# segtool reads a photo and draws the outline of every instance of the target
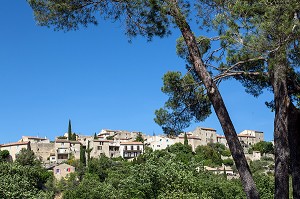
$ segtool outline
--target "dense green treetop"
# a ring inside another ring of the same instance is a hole
[[[204,88],[195,82],[191,74],[188,74],[182,77],[181,72],[169,72],[164,75],[163,80],[164,85],[161,90],[170,97],[165,104],[163,108],[155,111],[156,118],[154,119],[157,124],[162,126],[163,132],[171,136],[175,136],[181,133],[183,129],[187,128],[191,124],[191,120],[202,121],[210,115],[211,111],[211,105],[207,96],[206,96]]]

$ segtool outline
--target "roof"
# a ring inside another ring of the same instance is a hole
[[[143,145],[143,143],[141,142],[122,142],[119,144],[124,145]]]
[[[74,141],[65,139],[56,139],[55,142],[58,143],[67,143],[78,144],[82,144],[78,141]]]
[[[22,136],[22,138],[34,139],[39,140],[47,140],[47,138],[43,138],[31,136]]]
[[[109,140],[92,140],[95,142],[109,142]]]
[[[54,169],[58,167],[67,167],[76,168],[68,164],[64,163],[59,165],[58,165],[54,167]]]
[[[16,142],[4,144],[1,145],[1,147],[12,146],[25,145],[27,145],[31,142],[29,141],[25,142]]]
[[[187,136],[187,139],[196,139],[201,140],[201,138],[196,136]],[[184,136],[179,136],[180,139],[184,138]]]
[[[202,127],[197,127],[204,130],[207,130],[216,131],[216,130],[212,128]]]
[[[218,138],[225,138],[225,136],[219,135],[215,136]]]
[[[255,138],[255,136],[244,134],[238,134],[238,137],[246,137]]]

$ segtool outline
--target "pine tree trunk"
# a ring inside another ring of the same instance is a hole
[[[239,172],[244,190],[248,199],[256,199],[260,197],[258,192],[249,167],[244,154],[243,149],[238,139],[235,129],[228,113],[226,107],[219,91],[211,76],[208,72],[201,58],[201,55],[194,35],[186,21],[185,17],[183,16],[178,7],[176,0],[170,0],[171,8],[171,14],[173,17],[183,36],[189,51],[189,54],[193,64],[194,69],[199,78],[202,80],[207,90],[208,96],[213,106],[223,130],[229,147],[237,168]]]
[[[293,198],[296,199],[300,199],[300,111],[291,103],[289,110],[288,117],[289,144],[290,152],[290,163],[292,179],[293,193]]]
[[[288,94],[286,78],[286,64],[282,61],[278,61],[273,67],[273,85],[275,105],[274,135],[275,163],[275,194],[274,199],[289,199],[289,184],[288,165],[289,155],[288,132],[288,107],[290,102]]]

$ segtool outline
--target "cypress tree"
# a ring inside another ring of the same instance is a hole
[[[72,133],[71,124],[71,120],[69,120],[68,129],[68,140],[72,140],[72,135],[73,137]]]
[[[83,146],[80,146],[80,162],[84,167],[86,165],[86,161],[85,150]]]
[[[184,134],[184,145],[187,146],[188,146],[188,140],[186,132]]]
[[[76,141],[76,134],[74,132],[72,135],[71,141],[72,140]]]
[[[98,138],[97,134],[96,133],[95,131],[94,136],[94,140],[97,140]]]

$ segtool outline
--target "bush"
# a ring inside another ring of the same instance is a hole
[[[227,166],[233,166],[234,164],[233,160],[229,158],[223,160],[223,164]]]

